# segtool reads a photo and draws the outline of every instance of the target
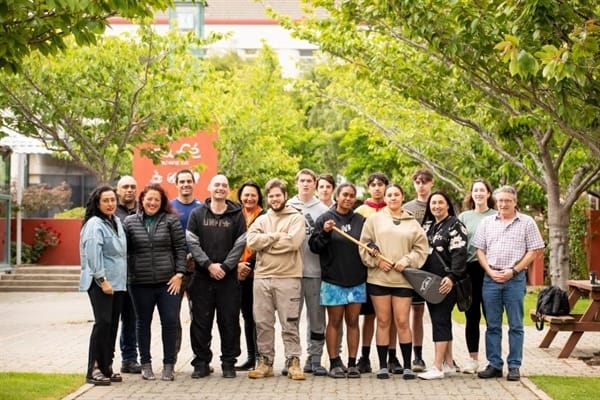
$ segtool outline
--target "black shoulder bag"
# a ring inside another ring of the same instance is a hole
[[[472,283],[469,275],[465,274],[463,278],[456,281],[454,285],[456,289],[457,305],[458,309],[462,312],[466,312],[471,306],[472,302]],[[444,260],[436,250],[432,250],[442,264],[446,272],[450,273],[451,271]]]

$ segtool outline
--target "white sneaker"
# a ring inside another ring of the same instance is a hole
[[[442,366],[443,368],[443,374],[446,376],[452,376],[456,375],[456,367],[454,366],[450,366],[445,363],[444,362]]]
[[[462,368],[462,372],[466,374],[476,374],[478,371],[478,360],[470,359],[469,359]]]
[[[418,375],[419,378],[422,379],[426,380],[443,379],[444,377],[444,372],[439,370],[434,366],[432,366],[425,372]]]

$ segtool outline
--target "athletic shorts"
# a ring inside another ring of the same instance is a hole
[[[367,300],[366,291],[366,284],[364,283],[351,287],[345,287],[322,281],[320,288],[320,304],[323,306],[334,306],[345,305],[353,303],[363,303]]]
[[[425,300],[415,291],[414,292],[412,303],[412,305],[423,305],[425,304]]]
[[[374,307],[370,296],[368,294],[366,302],[362,303],[361,306],[360,315],[374,315],[375,313]]]
[[[412,288],[394,287],[390,287],[382,286],[374,284],[367,283],[367,293],[371,296],[381,296],[390,295],[396,297],[413,297],[415,292]]]

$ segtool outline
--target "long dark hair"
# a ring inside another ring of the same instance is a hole
[[[449,206],[448,211],[449,216],[454,216],[456,215],[454,207],[452,201],[446,193],[440,190],[439,190],[430,194],[428,198],[425,213],[423,219],[423,225],[427,221],[431,220],[435,222],[435,218],[430,210],[430,206],[431,200],[434,195],[438,195],[443,196]]]
[[[245,181],[239,188],[237,192],[237,195],[238,201],[241,205],[242,201],[241,198],[243,190],[246,187],[251,187],[255,188],[258,194],[258,199],[257,204],[262,208],[264,208],[263,197],[262,192],[260,187],[256,182],[252,181]]]
[[[161,199],[161,204],[160,208],[158,212],[172,213],[172,209],[169,202],[166,192],[163,187],[159,184],[155,183],[152,183],[145,186],[141,192],[138,199],[138,205],[139,209],[143,212],[143,201],[147,193],[152,190],[159,192]]]
[[[83,221],[83,226],[90,219],[95,216],[105,219],[108,217],[101,212],[99,207],[100,199],[101,195],[106,192],[110,191],[115,194],[115,199],[118,199],[116,190],[112,187],[108,185],[102,185],[95,188],[90,195],[86,203],[85,213]]]

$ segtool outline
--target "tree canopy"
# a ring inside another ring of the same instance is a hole
[[[303,3],[326,10],[328,17],[316,16],[299,21],[279,17],[285,26],[295,31],[295,35],[319,45],[322,50],[352,65],[357,76],[367,79],[375,88],[384,88],[413,101],[473,132],[505,160],[519,169],[526,180],[516,178],[510,183],[520,187],[528,181],[540,186],[547,195],[547,208],[550,248],[550,274],[553,282],[564,286],[568,273],[568,218],[570,209],[583,192],[600,179],[600,121],[598,72],[600,28],[597,17],[600,6],[596,1],[499,1],[435,0],[424,2],[405,0],[384,1],[372,0],[341,1],[333,0],[314,0]],[[451,163],[452,159],[434,160]]]
[[[85,0],[44,0],[40,1],[20,0],[11,0],[0,3],[0,70],[20,71],[22,59],[34,51],[38,51],[44,55],[50,55],[67,48],[67,38],[72,36],[78,45],[94,44],[103,33],[108,24],[108,18],[117,15],[127,18],[145,18],[152,17],[155,10],[163,10],[174,4],[172,0],[103,0],[99,1]]]
[[[191,45],[199,45],[199,41],[192,36],[172,32],[165,36],[158,35],[147,28],[142,28],[138,37],[102,37],[95,46],[69,45],[61,55],[44,57],[34,52],[23,60],[21,74],[3,73],[0,79],[0,108],[5,110],[0,117],[0,123],[28,136],[39,139],[58,156],[73,160],[96,176],[99,182],[110,182],[119,175],[130,172],[133,148],[142,144],[153,144],[156,150],[145,149],[146,154],[156,159],[168,148],[167,144],[183,135],[194,134],[211,122],[203,96],[208,82],[202,78],[206,71],[206,66],[188,50]]]

